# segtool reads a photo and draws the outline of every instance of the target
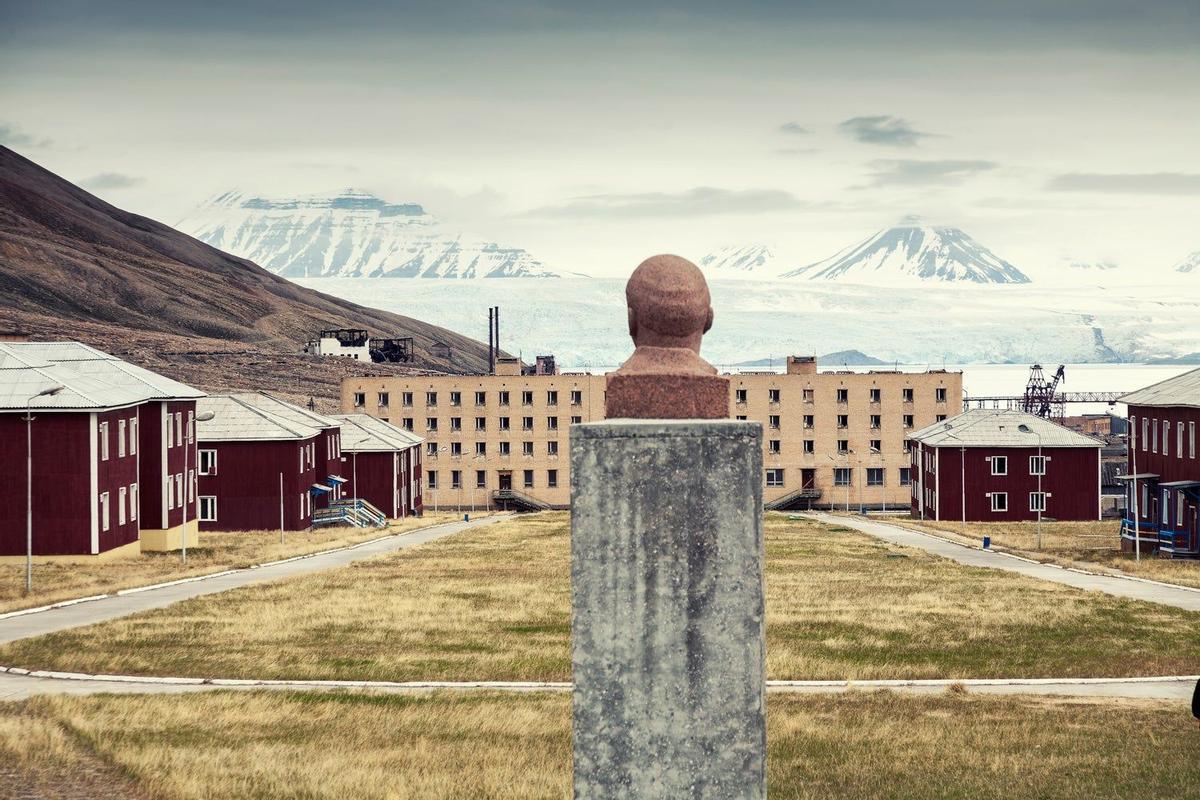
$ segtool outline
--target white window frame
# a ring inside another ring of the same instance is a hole
[[[199,522],[213,522],[217,521],[217,498],[214,494],[207,496],[198,496],[198,503],[197,518]],[[211,506],[211,513],[206,513],[206,506]]]
[[[1006,476],[1008,473],[1008,456],[991,456],[987,458],[990,462],[991,472],[991,476]],[[1003,469],[999,471],[997,467],[998,463],[1003,463]]]
[[[1151,420],[1151,452],[1158,453],[1158,433],[1159,427],[1157,418]]]
[[[136,522],[138,518],[139,498],[139,484],[135,482],[129,486],[129,503],[130,501],[129,517],[131,522]]]
[[[1029,493],[1029,512],[1040,512],[1045,513],[1047,509],[1047,499],[1049,495],[1045,491],[1039,492],[1035,491]],[[1040,497],[1040,509],[1036,501]]]
[[[193,444],[195,440],[195,428],[194,411],[190,410],[187,413],[186,438],[188,445]]]
[[[117,439],[118,449],[118,458],[122,458],[126,456],[126,437],[127,423],[125,419],[118,420],[118,435]]]
[[[1170,452],[1170,420],[1162,420],[1162,456],[1169,456]]]
[[[124,526],[126,523],[126,513],[127,491],[127,487],[119,487],[118,492],[118,510],[117,517],[119,526]]]
[[[195,469],[189,469],[187,479],[187,493],[189,502],[193,502],[195,497]]]
[[[1045,476],[1047,473],[1047,468],[1049,457],[1044,455],[1031,455],[1029,458],[1029,474],[1032,476]],[[1039,472],[1034,465],[1039,461],[1041,462],[1041,468]]]
[[[184,432],[183,427],[183,419],[182,412],[175,412],[175,445],[180,447],[183,443]]]
[[[1149,424],[1150,420],[1146,417],[1141,417],[1142,429],[1142,435],[1141,448],[1143,452],[1146,452],[1148,448],[1149,432]]]
[[[993,492],[989,494],[990,504],[990,508],[993,513],[1002,513],[1008,511],[1008,492]],[[1003,507],[998,507],[997,499],[1002,499],[1003,503]]]
[[[100,444],[100,461],[108,461],[110,456],[109,443],[109,423],[107,421],[99,423],[98,430]]]
[[[138,435],[138,429],[139,421],[137,417],[133,417],[130,421],[129,428],[129,442],[128,451],[130,455],[137,455]]]
[[[1188,426],[1189,428],[1189,458],[1194,459],[1196,458],[1196,446],[1195,423],[1194,421],[1190,421]]]
[[[101,493],[99,498],[101,522],[101,527],[102,531],[106,532],[110,530],[110,496],[108,491]]]
[[[765,478],[765,485],[768,487],[783,487],[785,484],[785,474],[783,468],[767,468]]]
[[[167,507],[168,511],[173,510],[175,507],[174,480],[172,475],[166,475],[166,491]]]
[[[168,412],[165,416],[165,437],[166,447],[169,448],[173,447],[174,437],[174,430],[173,415]]]
[[[1166,527],[1169,523],[1169,497],[1170,493],[1169,490],[1164,488],[1165,489],[1161,489],[1160,506],[1160,524]]]
[[[204,476],[217,475],[217,470],[218,458],[216,449],[200,449],[197,456],[198,466],[198,474]],[[211,464],[205,465],[206,456],[209,456]]]
[[[1176,448],[1177,458],[1183,459],[1184,455],[1184,424],[1181,422],[1176,425]]]

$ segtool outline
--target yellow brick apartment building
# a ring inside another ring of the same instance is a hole
[[[499,359],[494,374],[344,378],[342,385],[342,412],[372,414],[423,436],[424,500],[426,507],[480,507],[497,504],[554,507],[569,506],[569,426],[603,419],[606,376],[581,373],[524,376],[516,359]],[[764,497],[769,507],[792,508],[909,506],[911,489],[906,434],[962,411],[962,373],[937,370],[915,373],[889,371],[819,372],[814,358],[788,357],[786,373],[756,372],[729,375],[733,415],[764,424]]]

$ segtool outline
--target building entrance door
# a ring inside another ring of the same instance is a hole
[[[511,471],[502,471],[498,473],[498,488],[502,491],[512,491],[512,475]]]

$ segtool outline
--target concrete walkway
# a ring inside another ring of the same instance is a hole
[[[298,576],[343,566],[360,560],[422,544],[480,526],[489,525],[508,517],[502,515],[480,518],[466,522],[453,522],[399,534],[334,551],[311,556],[304,556],[254,568],[218,574],[211,577],[168,585],[136,592],[109,596],[97,600],[0,619],[0,644],[72,628],[90,625],[169,605],[195,597],[222,592],[248,585]]]
[[[844,526],[897,545],[916,548],[971,566],[1000,569],[1085,590],[1104,592],[1111,595],[1158,603],[1189,611],[1200,612],[1200,590],[1156,582],[1138,578],[1104,575],[1056,565],[1040,563],[1014,555],[976,548],[898,526],[869,519],[813,512],[800,515],[828,524]]]
[[[572,684],[563,682],[517,682],[495,681],[456,682],[430,681],[397,682],[379,681],[330,681],[167,678],[120,676],[90,676],[76,673],[22,672],[0,672],[0,700],[20,700],[42,694],[179,694],[219,690],[366,691],[396,694],[426,693],[436,691],[529,693],[534,692],[571,692]],[[1005,679],[818,681],[767,681],[768,692],[774,694],[833,694],[884,689],[913,694],[939,694],[954,686],[960,686],[970,693],[1010,695],[1017,694],[1027,695],[1187,700],[1200,676],[1115,679]]]

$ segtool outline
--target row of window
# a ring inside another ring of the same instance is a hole
[[[531,416],[521,417],[521,431],[531,431],[535,429],[535,418]],[[449,432],[461,432],[463,428],[461,417],[449,417]],[[485,432],[488,428],[488,419],[484,417],[476,417],[474,421],[474,431],[479,432]],[[512,430],[511,417],[499,417],[497,423],[498,430],[503,432]],[[560,428],[558,416],[549,416],[545,418],[546,430],[556,431]],[[439,430],[439,418],[429,416],[426,420],[425,430],[429,432],[435,432]],[[401,427],[409,431],[414,431],[415,421],[412,417],[404,417],[401,422]],[[582,416],[573,416],[569,419],[571,424],[577,424],[582,422]]]
[[[544,488],[558,488],[558,469],[547,469],[545,477]],[[537,488],[535,484],[535,470],[525,469],[522,476],[522,486],[526,489],[532,489]],[[437,490],[439,486],[439,474],[437,470],[429,470],[426,474],[426,488],[430,490]],[[450,490],[463,489],[462,481],[463,475],[461,470],[450,470]],[[487,470],[475,470],[475,489],[488,489]]]
[[[993,512],[1007,512],[1009,508],[1008,492],[990,492],[985,495],[989,498],[990,510]],[[1050,495],[1048,492],[1028,492],[1028,511],[1033,512],[1045,512],[1047,508],[1047,500]],[[928,509],[936,506],[936,490],[926,487],[925,494],[925,504]]]
[[[1159,433],[1161,428],[1161,456],[1171,456],[1172,423],[1168,420],[1161,420],[1161,426],[1157,419],[1141,417],[1141,450],[1159,453],[1160,438]],[[1186,432],[1187,458],[1196,459],[1196,426],[1194,421],[1185,422],[1181,421],[1174,424],[1175,453],[1177,458],[1183,459],[1185,450],[1185,434]],[[1134,437],[1137,438],[1137,417],[1130,416],[1130,425]]]
[[[881,403],[883,399],[882,389],[878,387],[871,387],[868,394],[869,402],[873,404]],[[738,387],[735,391],[735,403],[740,405],[748,402],[748,389]],[[847,388],[838,388],[836,396],[837,402],[842,404],[849,403],[851,391]],[[901,402],[906,403],[914,403],[914,389],[910,387],[901,388]],[[781,402],[781,390],[777,388],[768,388],[768,403],[777,404]],[[947,389],[943,387],[935,387],[935,403],[947,403]],[[806,403],[813,403],[815,399],[815,389],[805,387],[802,391],[802,400]]]
[[[836,418],[836,428],[841,429],[849,429],[851,419],[849,414],[839,414]],[[805,430],[816,430],[815,415],[807,414],[802,416],[802,425]],[[868,421],[871,430],[882,430],[882,415],[871,414]],[[781,429],[781,416],[772,414],[767,417],[767,429]],[[911,429],[915,427],[915,417],[911,414],[905,414],[900,417],[903,429]],[[944,421],[948,415],[940,414],[935,417],[938,422]],[[747,415],[736,415],[737,420],[747,420]]]
[[[995,476],[1005,476],[1009,474],[1009,457],[1002,455],[985,456],[990,466],[990,475]],[[1047,474],[1047,467],[1050,456],[1036,455],[1028,457],[1028,476],[1043,476]],[[924,450],[924,462],[925,471],[932,474],[936,473],[937,460],[932,450]]]
[[[437,458],[441,452],[447,452],[452,457],[459,457],[463,456],[462,443],[457,441],[450,442],[447,451],[445,445],[439,446],[436,441],[426,441],[426,453],[428,457]],[[487,442],[477,441],[474,445],[474,455],[478,457],[486,457],[488,453]],[[559,452],[559,443],[555,440],[546,441],[546,454],[550,456],[557,456]],[[497,453],[502,457],[511,455],[511,443],[507,441],[499,441]],[[522,456],[534,456],[534,442],[525,440],[522,444]]]
[[[838,455],[848,455],[855,452],[850,446],[850,441],[846,439],[838,439],[836,445]],[[778,455],[782,453],[782,441],[772,439],[767,441],[767,453],[773,455]],[[806,455],[815,455],[815,440],[805,438],[802,442],[802,453]],[[882,452],[882,440],[874,439],[868,441],[868,449],[871,454],[878,454]],[[911,443],[908,439],[903,441],[903,452],[907,454],[911,451]]]
[[[845,487],[853,486],[855,469],[850,467],[835,467],[833,470],[834,486]],[[886,486],[887,469],[883,467],[866,467],[865,472],[867,486]],[[765,483],[767,487],[786,487],[786,470],[782,468],[767,468],[765,472]],[[911,484],[911,468],[907,467],[897,468],[897,475],[898,485],[903,486]]]
[[[376,397],[376,402],[379,407],[390,407],[390,392],[380,390]],[[449,406],[458,407],[462,405],[462,391],[449,391]],[[429,390],[426,394],[426,406],[433,407],[439,405],[439,392]],[[401,407],[413,407],[414,393],[410,391],[401,392]],[[546,405],[558,406],[559,394],[558,390],[547,390],[546,395]],[[570,390],[570,404],[578,406],[583,404],[583,392],[579,390]],[[488,403],[486,391],[475,391],[475,406],[484,408]],[[534,392],[529,390],[521,391],[521,403],[525,406],[532,406],[534,402]],[[510,392],[506,390],[497,391],[499,406],[510,406]],[[363,407],[366,402],[366,392],[355,392],[353,399],[355,407]]]
[[[137,454],[137,443],[138,419],[134,417],[127,420],[123,419],[118,420],[116,441],[117,445],[117,457],[122,458],[128,455],[132,456]],[[100,460],[105,461],[109,460],[111,451],[110,440],[110,424],[107,420],[98,424],[98,448]]]
[[[119,487],[117,492],[116,513],[118,526],[122,526],[129,522],[137,522],[138,496],[138,484],[134,483],[126,487]],[[100,527],[103,532],[109,531],[111,527],[111,503],[110,492],[105,491],[99,495],[99,505]]]

